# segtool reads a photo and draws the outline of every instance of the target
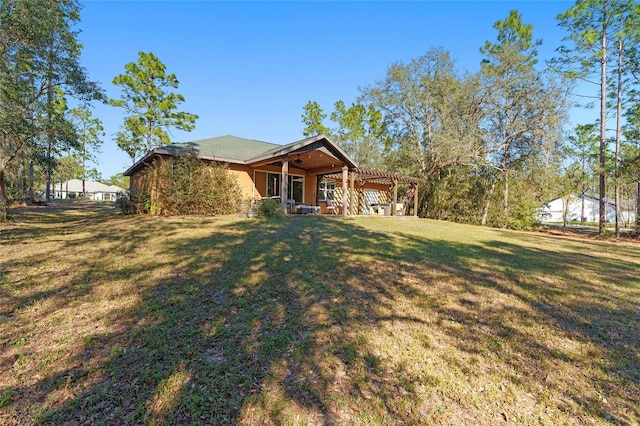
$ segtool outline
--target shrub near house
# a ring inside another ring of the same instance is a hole
[[[228,168],[225,164],[216,162],[206,163],[197,159],[195,155],[189,153],[166,159],[155,159],[151,165],[145,171],[146,179],[150,184],[142,195],[136,194],[146,201],[151,213],[168,216],[177,215],[221,215],[235,213],[241,198],[241,193],[239,185],[234,175],[229,172]]]

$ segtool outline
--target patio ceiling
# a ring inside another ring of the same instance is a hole
[[[284,159],[286,158],[289,164],[289,168],[295,168],[304,170],[309,174],[323,174],[340,171],[344,166],[350,169],[355,169],[357,166],[341,148],[332,142],[325,135],[320,135],[315,137],[296,142],[283,146],[272,149],[257,157],[247,161],[247,164],[253,167],[258,167],[264,165],[282,165]]]
[[[326,148],[322,147],[317,149],[309,151],[296,151],[286,154],[289,162],[289,169],[295,169],[304,170],[309,174],[320,174],[336,172],[340,171],[344,165],[344,162],[334,156]],[[280,166],[283,159],[273,158],[257,164],[250,164],[254,167],[267,164]]]

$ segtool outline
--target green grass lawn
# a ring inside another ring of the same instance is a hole
[[[289,424],[293,425],[464,424],[640,424],[640,245],[491,229],[413,218],[371,218],[311,217],[264,220],[223,217],[167,218],[122,216],[106,205],[85,203],[12,210],[13,222],[0,224],[0,424]]]

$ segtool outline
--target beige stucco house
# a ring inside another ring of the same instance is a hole
[[[415,215],[417,208],[417,189],[418,179],[387,171],[360,168],[343,150],[325,135],[321,135],[282,145],[227,135],[185,143],[180,143],[154,149],[123,173],[131,178],[131,193],[154,191],[146,177],[145,170],[155,161],[190,152],[203,161],[225,163],[237,178],[245,200],[257,200],[268,197],[276,198],[288,213],[327,213],[327,204],[333,205],[340,214],[375,214],[394,215],[409,212]],[[410,185],[408,193],[413,194],[410,203],[398,203],[398,188],[400,184]]]

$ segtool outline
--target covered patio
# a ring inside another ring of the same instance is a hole
[[[384,208],[385,215],[395,216],[399,211],[398,207],[404,204],[398,202],[398,185],[411,185],[407,192],[412,195],[412,207],[400,212],[411,210],[413,215],[417,216],[418,190],[419,178],[405,176],[399,173],[368,168],[361,168],[339,147],[323,135],[319,136],[276,148],[247,163],[258,173],[268,168],[279,172],[277,194],[288,194],[288,197],[278,196],[283,210],[288,213],[314,214],[325,213],[333,207],[342,216],[372,214],[372,207]],[[299,203],[291,194],[297,190],[289,187],[292,183],[291,176],[303,176],[305,180],[303,190],[305,203]],[[331,196],[323,192],[322,185],[328,179],[335,183]],[[262,187],[260,177],[254,173],[253,185]],[[375,193],[374,199],[365,195]],[[336,205],[328,208],[328,202]]]

